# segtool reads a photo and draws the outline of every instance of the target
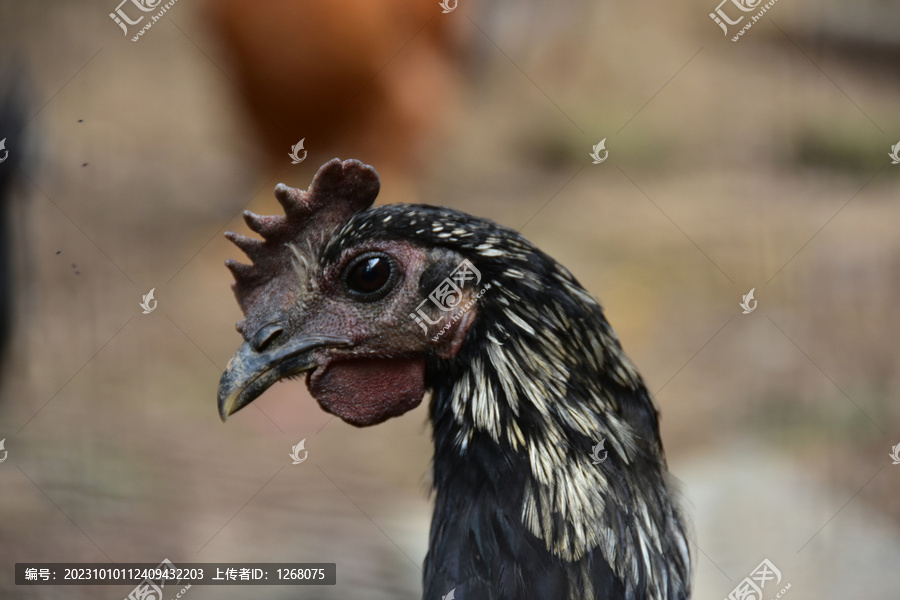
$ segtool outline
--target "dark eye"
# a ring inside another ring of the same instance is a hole
[[[354,295],[363,300],[373,301],[381,298],[394,286],[396,277],[396,268],[392,259],[385,254],[366,254],[357,258],[346,268],[344,279],[348,290]]]

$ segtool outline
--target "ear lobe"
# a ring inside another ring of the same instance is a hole
[[[477,313],[477,306],[474,302],[469,306],[472,294],[466,289],[463,300],[458,304],[459,308],[450,312],[448,329],[439,331],[435,351],[438,357],[445,359],[453,358],[460,350],[465,340],[466,335],[476,319]]]

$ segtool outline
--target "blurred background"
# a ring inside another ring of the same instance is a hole
[[[0,165],[0,308],[9,330],[0,375],[0,436],[9,455],[0,465],[0,597],[9,598],[119,599],[129,594],[126,587],[15,587],[14,562],[336,562],[336,587],[192,587],[186,598],[317,598],[419,599],[431,510],[429,495],[430,433],[423,408],[374,428],[356,429],[322,412],[299,381],[281,383],[223,426],[216,412],[216,383],[240,339],[232,324],[240,318],[223,260],[243,256],[221,236],[226,229],[247,233],[240,212],[280,213],[271,191],[279,181],[305,189],[318,166],[334,156],[367,161],[382,173],[381,203],[408,201],[451,206],[513,227],[569,268],[597,298],[660,405],[667,458],[694,523],[695,599],[723,599],[766,557],[779,568],[790,599],[895,599],[900,586],[900,468],[888,456],[900,440],[900,233],[900,167],[887,155],[900,140],[900,6],[887,0],[779,0],[738,41],[730,40],[748,19],[724,32],[710,17],[718,0],[663,2],[461,0],[446,14],[437,1],[179,0],[138,36],[164,6],[158,1],[0,2],[0,133],[9,156]],[[594,165],[588,152],[604,138],[609,159]],[[308,460],[292,466],[289,452],[304,439]],[[758,307],[746,315],[738,305],[752,287]],[[138,304],[152,288],[158,307],[146,315]],[[292,165],[291,149],[303,139],[302,162]],[[732,20],[742,13],[730,2],[719,6]]]

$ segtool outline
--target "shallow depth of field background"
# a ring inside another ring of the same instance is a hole
[[[900,141],[900,12],[894,2],[781,0],[735,44],[708,18],[716,0],[542,2],[525,9],[512,2],[459,2],[458,10],[444,15],[434,0],[434,17],[457,20],[464,65],[453,98],[434,107],[434,127],[421,146],[421,165],[385,171],[379,202],[412,201],[451,206],[514,227],[569,268],[597,298],[661,407],[663,442],[694,526],[695,599],[720,600],[765,557],[780,569],[789,599],[895,599],[900,588],[900,467],[887,456],[900,439],[900,165],[891,165],[887,152]],[[305,162],[269,158],[245,114],[240,88],[199,0],[181,0],[135,44],[107,17],[115,1],[0,2],[0,66],[26,65],[29,111],[22,155],[14,201],[17,323],[9,359],[0,372],[0,432],[10,456],[0,467],[0,596],[8,598],[120,599],[127,587],[15,587],[14,562],[302,562],[337,562],[337,587],[192,587],[185,598],[317,598],[418,599],[430,517],[427,473],[432,450],[424,407],[377,427],[358,430],[322,412],[299,381],[277,384],[252,406],[221,424],[215,405],[218,377],[241,339],[232,326],[240,317],[223,260],[243,256],[221,236],[228,229],[246,232],[239,211],[278,212],[271,190],[280,181],[305,189],[319,164],[331,158],[307,138]],[[610,158],[593,166],[587,152],[604,137]],[[304,437],[310,458],[295,467],[287,454]],[[145,316],[137,303],[153,287],[159,308]],[[753,287],[759,307],[745,316],[737,303]],[[374,152],[356,157],[381,167]]]

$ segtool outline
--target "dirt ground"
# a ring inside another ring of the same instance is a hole
[[[900,468],[887,456],[900,439],[900,351],[895,341],[900,328],[900,169],[887,155],[900,138],[897,26],[865,43],[866,23],[879,32],[897,17],[865,2],[842,36],[834,33],[835,4],[782,0],[735,44],[707,16],[716,2],[591,3],[571,1],[532,8],[466,6],[440,18],[459,18],[472,38],[473,54],[459,105],[445,116],[422,172],[386,175],[378,202],[413,201],[451,206],[514,227],[570,269],[597,298],[660,405],[667,458],[694,524],[695,599],[722,599],[766,557],[779,567],[790,599],[895,599],[900,588]],[[195,1],[182,0],[136,44],[126,40],[108,17],[112,2],[0,2],[3,57],[25,60],[33,108],[21,151],[27,155],[15,192],[18,325],[0,378],[0,434],[9,458],[0,465],[0,597],[14,599],[123,599],[128,587],[14,586],[15,562],[335,562],[338,584],[331,588],[193,587],[186,598],[419,599],[430,516],[427,475],[432,451],[425,409],[368,429],[356,429],[322,412],[300,382],[281,383],[223,426],[215,410],[218,379],[240,340],[232,325],[240,318],[223,260],[240,255],[221,233],[246,230],[239,212],[279,213],[272,191],[278,181],[304,188],[325,157],[312,150],[301,165],[265,161],[241,107],[233,76]],[[610,159],[594,166],[587,152],[604,137]],[[304,438],[309,460],[292,466],[289,449]],[[153,287],[159,308],[143,315],[138,302]],[[738,304],[752,287],[759,306],[745,315]]]

